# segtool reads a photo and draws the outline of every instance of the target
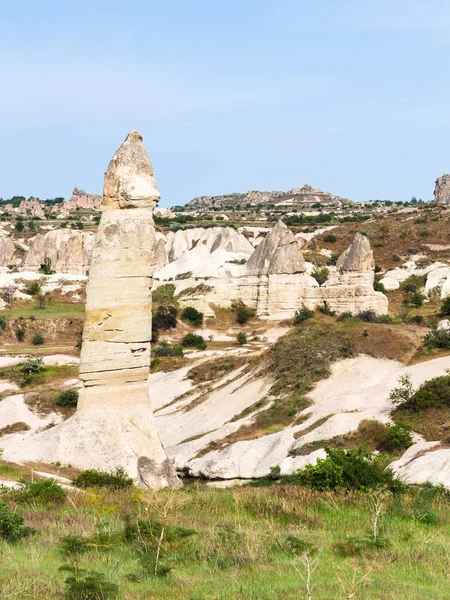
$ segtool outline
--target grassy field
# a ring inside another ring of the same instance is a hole
[[[449,541],[450,507],[443,495],[414,490],[400,501],[387,494],[322,494],[295,487],[213,489],[196,485],[173,492],[145,493],[139,490],[128,491],[72,493],[70,500],[57,507],[11,504],[37,533],[15,544],[0,543],[0,598],[53,599],[64,597],[66,573],[59,571],[60,565],[76,563],[77,567],[104,573],[106,580],[119,585],[119,598],[138,600],[262,600],[311,598],[315,600],[336,600],[356,597],[366,600],[402,600],[447,599],[450,595],[450,572]],[[163,523],[165,530],[159,556],[158,575],[154,575],[157,539],[124,540],[124,520],[127,515],[131,524]],[[67,535],[90,536],[88,552],[79,555],[61,552],[60,538]],[[312,570],[309,597],[306,586],[308,564]]]
[[[49,303],[45,309],[40,309],[36,307],[35,303],[28,303],[23,304],[22,306],[17,306],[11,309],[0,311],[0,316],[13,319],[17,319],[23,316],[26,319],[33,315],[37,319],[50,318],[48,319],[67,317],[82,317],[84,314],[84,304],[66,303]]]

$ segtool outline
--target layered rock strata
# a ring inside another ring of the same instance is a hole
[[[153,168],[138,132],[132,131],[113,157],[105,174],[104,209],[94,245],[87,291],[86,313],[80,361],[80,377],[85,385],[80,391],[77,413],[72,418],[49,430],[31,437],[23,444],[21,459],[68,463],[81,469],[94,468],[108,471],[120,466],[139,486],[152,488],[177,487],[179,483],[173,466],[162,445],[157,432],[150,403],[147,381],[149,374],[151,327],[151,297],[152,271],[155,235],[152,211],[160,196],[153,174]]]

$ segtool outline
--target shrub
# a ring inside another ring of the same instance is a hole
[[[198,327],[202,325],[203,321],[204,314],[193,307],[189,306],[184,308],[181,314],[181,318],[182,320],[190,322],[193,326]]]
[[[398,380],[399,386],[393,389],[390,393],[388,398],[393,404],[398,405],[402,405],[408,402],[412,396],[414,392],[412,381],[410,372],[400,376]]]
[[[337,241],[337,237],[333,234],[328,234],[324,237],[324,241],[327,243],[333,243]]]
[[[247,323],[250,319],[254,317],[256,313],[256,310],[249,307],[240,299],[232,302],[231,308],[235,312],[236,316],[236,322],[239,324],[243,324]]]
[[[379,322],[383,324],[393,324],[395,321],[395,319],[391,316],[388,314],[384,314],[386,315],[380,315],[379,318]]]
[[[305,321],[314,317],[314,311],[309,309],[304,305],[302,305],[302,308],[296,310],[294,316],[293,321],[293,325],[297,325]]]
[[[3,316],[0,316],[0,335],[4,330],[5,328],[7,323],[7,319]]]
[[[32,339],[32,344],[35,345],[43,345],[45,342],[45,337],[43,333],[38,333],[34,335]]]
[[[318,307],[319,312],[325,315],[330,316],[334,316],[336,313],[330,309],[326,301],[324,301],[322,305]]]
[[[71,572],[70,576],[66,578],[64,582],[66,586],[65,598],[68,600],[112,600],[118,597],[119,590],[116,584],[106,581],[104,574],[79,568],[76,562],[72,565],[63,565],[59,570]]]
[[[324,283],[325,283],[329,275],[329,270],[325,267],[318,267],[316,266],[311,273],[311,276],[317,281],[320,286]]]
[[[166,306],[159,306],[156,311],[152,318],[152,324],[153,330],[167,330],[171,329],[176,328],[177,324],[177,317],[178,311],[176,307],[172,305]]]
[[[22,328],[18,328],[16,331],[16,337],[19,342],[21,342],[24,340],[25,336],[25,330]]]
[[[40,357],[30,357],[25,360],[20,366],[20,370],[21,372],[29,375],[33,374],[38,373],[43,369],[43,359]]]
[[[448,296],[444,301],[441,307],[440,313],[443,315],[450,315],[450,296]]]
[[[412,296],[409,301],[414,307],[418,308],[422,306],[426,297],[425,295],[418,291],[412,295]]]
[[[382,271],[382,267],[379,265],[375,265],[374,270],[375,273],[380,273]]]
[[[247,335],[243,332],[238,332],[236,336],[237,343],[240,345],[243,345],[247,343]]]
[[[67,496],[67,492],[53,479],[48,479],[41,481],[35,481],[31,482],[21,479],[19,482],[19,488],[11,493],[14,500],[20,503],[34,503],[47,505],[48,504],[60,504],[64,502]]]
[[[320,490],[334,490],[342,488],[365,491],[381,487],[387,487],[393,491],[401,491],[405,485],[394,479],[392,472],[384,469],[383,457],[376,456],[363,447],[347,450],[340,448],[333,449],[326,447],[327,459],[318,459],[317,465],[308,465],[294,476],[294,480],[303,485]]]
[[[14,543],[18,541],[22,538],[30,535],[33,531],[32,529],[23,525],[25,519],[21,515],[10,511],[6,503],[2,502],[0,504],[0,538],[8,542]]]
[[[379,318],[374,310],[370,309],[362,311],[361,311],[357,314],[357,318],[362,321],[364,322],[371,323],[377,323],[379,322]]]
[[[383,284],[379,281],[374,281],[373,287],[375,291],[384,293],[385,295],[387,292],[387,291]]]
[[[181,343],[182,347],[189,348],[195,348],[201,350],[205,350],[207,346],[203,336],[190,333],[182,337]]]
[[[428,380],[415,391],[405,403],[401,404],[399,408],[403,408],[413,410],[419,410],[431,408],[438,408],[444,406],[450,406],[450,375],[444,375]]]
[[[393,256],[393,261],[395,262],[399,262],[401,261],[401,257],[399,255],[395,254]]]
[[[116,490],[121,489],[129,488],[133,486],[133,480],[129,478],[122,467],[117,467],[114,472],[107,472],[95,470],[96,469],[85,470],[72,480],[73,485],[80,488],[103,487],[108,487]]]
[[[336,265],[338,258],[339,260],[340,254],[334,253],[333,253],[332,253],[329,259],[329,265]]]
[[[387,436],[382,448],[390,452],[407,449],[413,444],[413,439],[411,433],[411,426],[403,422],[399,422],[394,424],[388,424],[388,431]]]
[[[79,392],[75,389],[68,389],[60,392],[59,396],[56,402],[56,406],[69,407],[77,407],[78,400],[79,396]]]
[[[413,293],[417,292],[418,287],[416,283],[412,282],[407,282],[403,287],[403,291],[406,293]]]
[[[450,330],[444,329],[438,329],[436,325],[432,327],[431,331],[424,336],[423,341],[425,346],[429,349],[437,348],[442,349],[450,349]]]
[[[167,340],[162,340],[159,345],[159,346],[154,349],[153,355],[156,357],[183,357],[184,353],[183,349],[180,345],[174,344],[172,347]]]
[[[37,294],[42,290],[38,281],[35,281],[27,288],[26,293],[33,296]]]
[[[353,314],[349,311],[346,311],[342,313],[337,317],[336,321],[340,322],[348,320],[353,318]]]

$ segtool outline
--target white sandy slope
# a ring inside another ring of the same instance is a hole
[[[433,377],[443,374],[445,369],[450,367],[450,357],[444,357],[407,367],[395,361],[377,359],[363,355],[334,363],[330,377],[320,382],[309,396],[314,403],[303,412],[307,419],[302,423],[256,439],[240,441],[219,449],[210,451],[196,458],[199,453],[251,422],[258,409],[254,405],[264,399],[270,402],[269,392],[272,382],[268,379],[255,377],[241,368],[235,370],[218,381],[206,383],[203,387],[195,386],[186,378],[192,365],[169,373],[153,373],[149,380],[150,397],[159,434],[168,453],[178,468],[196,476],[202,476],[212,479],[248,479],[267,475],[273,466],[280,466],[283,473],[291,473],[324,455],[323,449],[301,456],[295,456],[295,450],[311,442],[322,441],[325,446],[327,439],[354,431],[363,420],[370,419],[388,422],[392,407],[387,396],[402,374],[410,372],[415,387]],[[442,482],[450,486],[450,451],[432,445],[418,446],[420,452],[418,457],[414,455],[414,447],[394,466],[399,475],[413,482],[427,481]],[[20,393],[0,402],[0,427],[22,420],[33,429],[42,426],[43,420],[27,408]],[[32,431],[22,434],[13,434],[3,437],[0,444],[5,450],[5,458],[13,461],[30,460],[26,447]],[[241,418],[235,418],[247,409],[247,414]],[[199,357],[198,365],[209,357]],[[432,449],[430,456],[422,453]],[[415,462],[421,469],[412,468]],[[62,360],[53,356],[51,360]]]

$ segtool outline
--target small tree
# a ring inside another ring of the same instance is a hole
[[[237,342],[239,345],[243,345],[247,343],[247,336],[244,331],[243,333],[242,331],[237,333],[236,338]]]
[[[389,399],[392,403],[396,405],[400,405],[406,403],[410,400],[414,393],[414,391],[412,383],[411,374],[408,372],[399,377],[398,382],[399,386],[395,388],[391,391],[389,395]]]
[[[317,281],[320,286],[324,284],[328,278],[329,274],[329,270],[325,267],[320,268],[316,266],[311,273],[311,276]]]
[[[5,286],[1,288],[0,293],[1,298],[5,301],[6,305],[9,309],[13,307],[14,297],[18,288],[16,285],[11,284]]]
[[[38,373],[43,369],[43,359],[40,357],[32,357],[25,360],[20,366],[20,371],[29,375],[31,374]]]
[[[293,325],[297,325],[305,321],[314,317],[314,311],[309,309],[304,305],[303,304],[301,309],[297,309],[294,315],[293,321]]]
[[[190,322],[193,326],[197,327],[202,326],[204,314],[191,306],[188,306],[182,311],[181,316],[182,320]]]
[[[58,399],[56,402],[56,406],[71,407],[76,407],[78,402],[79,394],[78,390],[72,389],[67,389],[69,390],[64,390],[60,392]]]
[[[32,344],[35,345],[43,345],[45,342],[45,337],[43,333],[38,333],[34,335],[32,339]]]

